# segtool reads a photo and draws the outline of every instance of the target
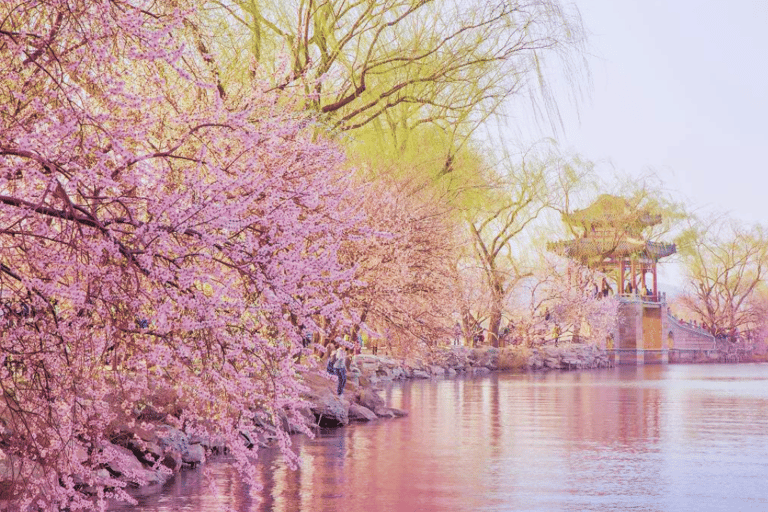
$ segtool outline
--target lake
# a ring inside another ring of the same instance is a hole
[[[274,450],[263,450],[257,479],[262,489],[246,484],[224,458],[206,463],[212,479],[207,483],[201,470],[184,471],[160,488],[141,489],[136,495],[140,506],[114,510],[167,511],[222,511],[228,507],[240,511],[627,511],[768,510],[768,364],[732,365],[655,365],[572,372],[556,372],[515,375],[500,373],[484,377],[398,383],[381,392],[391,406],[409,410],[409,417],[320,431],[313,440],[299,435],[294,440],[302,465],[292,472]]]

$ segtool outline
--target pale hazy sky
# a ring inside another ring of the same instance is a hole
[[[565,134],[557,137],[561,144],[594,161],[631,175],[641,175],[652,168],[678,196],[706,211],[726,212],[748,223],[768,222],[768,26],[768,0],[731,0],[727,2],[679,0],[575,0],[590,36],[592,88],[579,107],[580,123],[571,104],[560,104],[565,120]]]
[[[564,121],[565,133],[551,134],[546,127],[524,122],[518,124],[523,139],[537,140],[544,136],[554,136],[562,147],[597,163],[605,177],[617,173],[638,177],[653,172],[663,180],[673,197],[683,200],[699,213],[724,213],[748,223],[768,223],[768,51],[768,0],[730,0],[726,2],[681,0],[563,0],[577,5],[589,36],[589,66],[593,82],[577,109],[562,93],[556,98]],[[684,272],[672,259],[659,265],[660,282],[684,288]]]

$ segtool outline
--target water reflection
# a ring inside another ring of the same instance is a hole
[[[244,483],[225,461],[209,464],[213,482],[209,488],[199,471],[184,472],[163,488],[161,495],[140,496],[140,510],[222,510],[228,507],[240,511],[349,511],[602,510],[745,510],[768,508],[768,449],[765,438],[768,425],[768,367],[759,365],[672,366],[625,367],[598,371],[521,375],[495,375],[483,378],[408,383],[387,389],[385,395],[391,405],[411,411],[408,418],[363,424],[340,430],[321,430],[315,439],[294,438],[300,454],[300,468],[292,472],[273,451],[265,451],[257,476],[262,492]]]

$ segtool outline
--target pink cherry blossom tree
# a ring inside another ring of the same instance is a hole
[[[452,319],[457,308],[456,276],[452,261],[456,246],[455,227],[448,215],[449,206],[438,198],[434,189],[419,186],[418,181],[384,175],[366,186],[366,194],[359,199],[359,210],[364,213],[366,230],[357,237],[343,246],[342,253],[349,266],[355,266],[355,276],[346,294],[349,309],[355,312],[358,328],[369,332],[370,337],[377,342],[382,350],[399,355],[447,341],[452,335]]]
[[[596,292],[602,277],[599,273],[577,263],[548,255],[542,261],[533,272],[532,277],[521,281],[508,306],[514,319],[515,331],[513,335],[522,340],[529,346],[559,337],[593,344],[605,348],[606,339],[612,334],[616,324],[618,312],[618,299],[614,296],[604,297]]]
[[[312,318],[340,316],[353,270],[339,261],[337,252],[352,231],[356,218],[345,199],[357,193],[343,175],[341,150],[322,138],[312,120],[281,98],[257,90],[225,91],[218,85],[203,46],[194,42],[195,9],[186,3],[131,0],[11,0],[0,4],[0,299],[4,313],[0,319],[0,463],[15,470],[15,480],[3,491],[17,509],[85,509],[104,506],[106,498],[128,499],[121,482],[97,472],[118,455],[106,448],[116,428],[137,424],[136,412],[148,407],[169,413],[168,420],[192,433],[223,436],[245,469],[254,456],[239,439],[240,429],[273,421],[279,413],[300,427],[302,365],[295,356],[301,349],[297,323],[314,326]],[[291,440],[278,428],[280,445],[287,451]]]

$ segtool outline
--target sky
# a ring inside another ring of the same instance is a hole
[[[554,136],[562,147],[598,164],[605,176],[615,172],[638,177],[653,173],[662,179],[672,197],[686,202],[693,211],[703,214],[725,214],[749,224],[768,223],[768,25],[768,0],[731,0],[727,2],[679,0],[575,0],[589,38],[587,58],[592,81],[578,105],[557,98],[564,125],[563,133],[536,133],[531,136]],[[680,264],[661,262],[659,280],[684,289],[685,281]]]
[[[566,130],[556,137],[560,144],[607,168],[634,176],[653,172],[662,179],[675,197],[685,200],[700,212],[725,213],[750,224],[768,221],[768,65],[768,0],[732,0],[728,2],[677,0],[575,0],[589,36],[589,64],[593,84],[576,110],[574,104],[560,105]]]

